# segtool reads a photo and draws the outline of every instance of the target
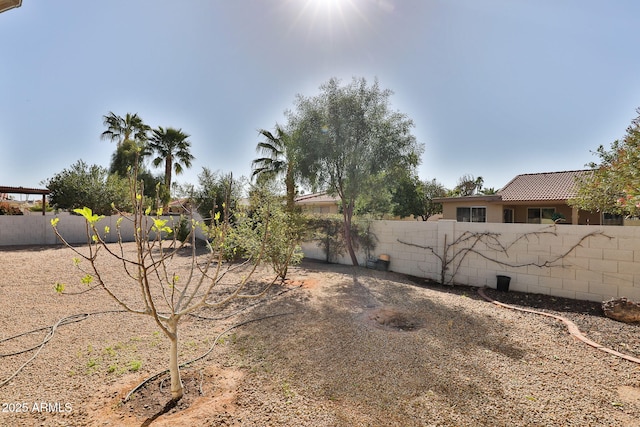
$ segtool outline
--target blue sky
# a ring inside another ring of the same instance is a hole
[[[202,167],[249,176],[259,136],[257,130],[285,122],[284,110],[292,107],[296,94],[316,95],[321,84],[334,76],[349,82],[353,76],[379,80],[381,87],[393,90],[392,106],[415,121],[414,135],[426,147],[418,173],[422,179],[436,179],[451,189],[462,175],[482,176],[487,187],[500,188],[517,174],[579,169],[596,158],[590,152],[623,136],[640,103],[640,56],[636,53],[639,36],[640,1],[544,0],[288,0],[114,0],[106,1],[66,0],[23,0],[22,7],[0,14],[0,185],[34,187],[79,160],[108,167],[115,145],[98,138],[103,129],[102,116],[112,111],[119,115],[138,113],[148,125],[181,128],[191,136],[194,167],[175,180],[195,184]]]

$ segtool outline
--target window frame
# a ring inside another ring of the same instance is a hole
[[[503,211],[503,223],[515,223],[515,209],[511,208],[504,208]],[[510,221],[507,221],[507,213],[510,218]]]
[[[556,207],[546,207],[527,207],[527,223],[532,224],[554,224],[553,216],[556,212]],[[538,209],[539,216],[533,219],[538,219],[538,221],[531,221],[532,218],[529,211],[533,211]],[[551,211],[551,216],[545,217],[543,211]],[[546,222],[543,220],[549,220]]]
[[[486,206],[460,206],[456,208],[456,222],[467,222],[486,223],[487,212],[486,211]],[[459,218],[466,218],[460,215],[459,210],[464,209],[468,210],[468,216],[469,220],[467,221],[462,220]],[[483,215],[474,215],[474,210],[478,211],[479,209],[484,211]],[[476,220],[476,218],[480,219],[482,220]]]
[[[624,225],[624,216],[619,214],[607,213],[609,212],[603,212],[601,216],[601,224],[604,225],[614,225],[619,226]]]

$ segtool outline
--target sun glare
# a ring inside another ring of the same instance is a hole
[[[311,3],[316,5],[316,7],[323,8],[324,8],[328,11],[331,11],[332,9],[339,8],[341,3],[346,3],[351,2],[348,0],[308,0],[308,3]]]
[[[308,37],[314,38],[333,39],[349,37],[352,30],[366,22],[365,15],[362,10],[362,0],[289,0],[287,4],[295,10],[295,18],[291,28],[297,30],[302,29],[306,30]]]
[[[355,46],[365,42],[385,18],[395,10],[395,0],[283,0],[283,4],[291,18],[288,22],[289,35],[293,37],[303,36],[307,42],[311,42],[324,49],[338,49],[342,46]]]

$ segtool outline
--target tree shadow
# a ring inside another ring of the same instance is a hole
[[[365,408],[377,422],[388,422],[390,407],[401,425],[410,419],[398,405],[430,392],[460,411],[480,414],[479,410],[468,405],[465,397],[481,393],[498,400],[504,398],[502,385],[491,367],[479,362],[485,352],[506,364],[521,361],[529,351],[512,339],[511,326],[487,317],[471,313],[465,309],[465,296],[460,295],[461,304],[448,306],[430,296],[419,287],[393,278],[398,276],[372,273],[363,268],[350,268],[350,274],[345,274],[335,283],[318,285],[330,288],[313,307],[302,301],[278,301],[263,308],[268,312],[279,311],[278,304],[298,305],[296,312],[284,322],[274,319],[246,326],[238,342],[242,348],[251,347],[255,350],[244,354],[257,354],[255,364],[266,359],[272,371],[305,385],[305,391],[328,401],[342,402],[350,408]],[[411,318],[418,327],[407,330],[376,325],[369,315],[371,310],[389,307]],[[391,391],[389,384],[396,385]]]
[[[174,408],[175,408],[179,400],[173,399],[171,399],[166,403],[162,409],[150,417],[145,420],[141,425],[141,427],[146,427],[150,425],[158,418],[163,415],[169,412]]]

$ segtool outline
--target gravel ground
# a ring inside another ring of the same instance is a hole
[[[119,312],[120,308],[101,291],[73,293],[87,289],[82,285],[69,285],[64,296],[53,292],[54,282],[77,283],[79,276],[71,261],[73,253],[65,247],[0,249],[0,384],[17,372],[16,376],[0,387],[0,426],[205,425],[220,426],[640,426],[640,366],[592,348],[572,338],[560,322],[547,317],[500,308],[479,297],[474,287],[445,287],[394,273],[309,262],[291,270],[288,283],[271,288],[271,298],[231,318],[215,321],[226,313],[204,310],[182,322],[180,360],[188,361],[214,348],[207,357],[182,371],[187,393],[177,407],[157,416],[169,397],[165,379],[152,382],[124,405],[121,398],[139,382],[167,366],[168,344],[150,318]],[[487,290],[487,294],[502,302],[554,313],[571,319],[589,339],[640,358],[640,328],[604,318],[599,304],[535,295]],[[104,275],[131,301],[137,296],[134,288],[126,286],[118,263],[103,262]],[[39,330],[66,318],[41,349],[10,355],[40,344],[52,330]],[[224,329],[247,320],[256,320],[238,327],[218,339]]]

